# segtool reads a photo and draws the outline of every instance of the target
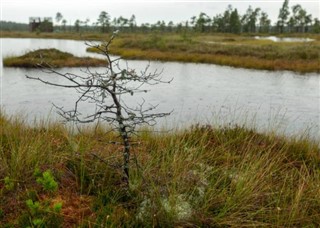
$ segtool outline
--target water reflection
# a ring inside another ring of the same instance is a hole
[[[153,88],[145,87],[151,90],[145,97],[146,103],[159,104],[158,112],[167,112],[174,109],[173,114],[165,120],[160,120],[159,125],[167,124],[168,127],[183,126],[198,122],[219,124],[240,123],[245,122],[249,125],[254,125],[260,129],[266,129],[276,127],[280,133],[293,134],[298,134],[308,128],[313,137],[319,137],[319,115],[320,83],[318,74],[309,74],[304,76],[290,72],[273,72],[241,69],[205,64],[179,63],[173,62],[167,63],[152,61],[150,65],[150,71],[163,70],[163,80],[174,78],[172,84],[163,84]],[[47,117],[50,112],[53,118],[58,118],[52,108],[52,102],[67,109],[72,108],[75,100],[78,96],[73,90],[48,86],[25,78],[26,74],[33,76],[41,76],[58,83],[60,79],[52,75],[47,75],[37,70],[31,70],[16,68],[1,68],[1,105],[9,115],[22,111],[28,114],[30,121],[37,117]],[[39,48],[53,47],[81,56],[87,55],[98,56],[94,54],[89,54],[85,52],[86,45],[81,41],[50,40],[36,39],[1,39],[2,45],[2,56],[23,53],[27,50],[33,50]],[[128,64],[132,69],[143,70],[149,61],[129,61]],[[141,101],[140,98],[130,96],[127,101],[131,106]],[[62,68],[61,72],[81,73],[79,68]],[[83,113],[89,113],[93,107],[89,105],[83,105]],[[94,68],[95,71],[103,72],[105,68]]]
[[[264,37],[258,36],[253,37],[258,40],[270,40],[276,42],[310,42],[314,41],[314,39],[308,38],[304,38],[288,37],[284,37],[268,36]]]

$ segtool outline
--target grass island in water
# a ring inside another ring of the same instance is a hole
[[[8,57],[3,59],[3,65],[7,67],[18,67],[33,68],[37,67],[42,63],[48,66],[57,68],[58,67],[78,67],[101,66],[105,66],[107,63],[107,61],[102,59],[86,57],[77,57],[69,53],[65,52],[52,48],[50,49],[41,49],[29,52],[21,56],[15,57]]]

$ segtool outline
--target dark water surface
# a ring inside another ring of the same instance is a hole
[[[320,77],[317,73],[304,75],[284,71],[280,72],[272,72],[257,70],[251,70],[205,64],[147,61],[127,61],[130,68],[142,70],[150,63],[150,71],[157,70],[162,71],[163,79],[173,79],[172,83],[159,85],[152,88],[146,87],[152,91],[144,95],[147,103],[159,104],[158,111],[163,112],[174,110],[171,116],[163,120],[159,120],[159,126],[176,127],[187,126],[197,122],[205,124],[241,124],[245,123],[250,126],[254,126],[261,130],[270,130],[276,128],[278,133],[293,134],[303,134],[306,130],[315,138],[320,137],[319,129],[320,97]],[[52,107],[52,103],[70,110],[78,95],[72,90],[48,86],[37,81],[26,79],[25,75],[46,77],[55,82],[59,83],[60,79],[53,75],[47,75],[40,71],[20,68],[3,68],[1,60],[1,106],[8,115],[19,113],[26,114],[29,121],[45,117],[57,118],[55,111]],[[2,38],[1,43],[1,58],[14,55],[20,55],[28,51],[40,48],[55,48],[72,53],[78,56],[86,56],[103,57],[99,55],[86,53],[84,41],[57,40],[51,39],[20,39]],[[134,105],[142,100],[134,96],[128,98],[128,105]],[[81,73],[79,68],[62,68],[62,72]],[[83,108],[83,113],[88,113],[92,110],[92,106],[86,104]],[[104,68],[94,68],[95,71],[103,72]]]

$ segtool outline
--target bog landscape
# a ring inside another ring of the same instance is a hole
[[[212,15],[200,11],[181,22],[160,20],[155,23],[137,23],[139,15],[111,17],[112,13],[100,9],[96,18],[78,19],[71,23],[67,20],[68,16],[58,12],[53,17],[29,17],[29,23],[0,21],[1,58],[0,155],[0,227],[320,227],[320,106],[320,22],[316,15],[311,15],[302,4],[286,0],[275,9],[278,13],[276,20],[271,20],[266,10],[249,6],[243,14],[234,5],[226,5],[225,11]]]

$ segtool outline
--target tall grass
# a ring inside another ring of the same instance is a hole
[[[20,118],[8,117],[1,114],[0,175],[0,209],[2,213],[1,226],[13,226],[21,223],[21,218],[26,212],[25,201],[29,198],[32,191],[38,192],[39,187],[33,177],[34,169],[51,170],[58,183],[58,191],[49,197],[63,202],[61,217],[63,221],[62,226],[139,226],[152,227],[197,226],[206,227],[229,226],[242,227],[246,226],[315,227],[320,226],[320,187],[320,163],[319,142],[312,141],[305,137],[295,138],[288,138],[266,133],[264,134],[240,126],[216,128],[209,126],[196,125],[188,129],[161,134],[142,131],[137,138],[131,139],[134,143],[133,152],[138,164],[133,160],[131,164],[130,190],[121,182],[121,146],[108,142],[117,140],[116,135],[100,127],[82,129],[78,134],[72,134],[62,125],[54,123],[30,127]],[[4,180],[8,176],[14,183],[14,188],[7,188]],[[34,198],[39,201],[47,199],[48,195],[39,192]]]

